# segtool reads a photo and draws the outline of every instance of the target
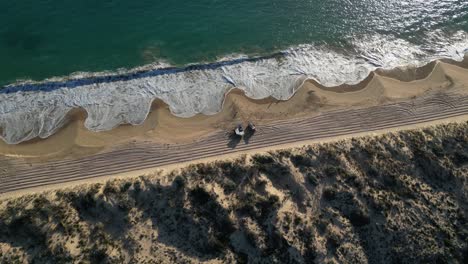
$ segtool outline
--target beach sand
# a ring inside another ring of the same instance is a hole
[[[65,127],[47,139],[36,139],[15,145],[9,145],[0,141],[0,155],[45,161],[58,159],[83,157],[112,149],[129,142],[148,141],[156,143],[184,143],[193,141],[217,131],[222,130],[229,131],[237,124],[252,121],[259,125],[278,120],[317,115],[322,112],[347,109],[362,108],[408,100],[432,92],[451,90],[456,90],[462,94],[468,93],[468,61],[465,57],[464,62],[443,61],[433,62],[420,68],[401,68],[390,71],[379,70],[357,85],[343,85],[335,87],[325,87],[312,80],[306,81],[293,97],[286,101],[281,101],[271,98],[256,100],[246,97],[240,89],[233,89],[226,95],[223,107],[219,113],[209,116],[200,114],[190,118],[180,118],[171,114],[167,105],[160,100],[154,100],[152,110],[143,124],[138,126],[122,125],[110,131],[98,132],[92,132],[84,127],[86,112],[82,109],[78,109],[70,113],[70,121]]]

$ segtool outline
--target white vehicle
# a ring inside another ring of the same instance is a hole
[[[244,136],[245,132],[243,128],[242,129],[242,125],[238,125],[235,130],[235,134],[239,136]]]

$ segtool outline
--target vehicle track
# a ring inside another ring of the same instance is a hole
[[[468,97],[454,92],[445,93],[435,93],[408,101],[360,109],[333,111],[325,112],[313,117],[276,121],[259,128],[247,145],[242,139],[238,142],[232,142],[225,131],[219,131],[192,143],[177,144],[156,144],[148,142],[129,143],[111,151],[77,159],[67,159],[45,163],[31,164],[27,161],[16,159],[7,160],[15,169],[14,175],[8,175],[0,180],[0,193],[4,193],[36,187],[88,179],[120,173],[178,163],[271,146],[303,141],[347,135],[432,121],[452,117],[468,115]]]

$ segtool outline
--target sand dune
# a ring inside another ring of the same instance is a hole
[[[396,69],[392,71],[380,71],[373,73],[361,83],[356,85],[343,85],[335,87],[324,87],[313,81],[306,81],[291,99],[284,101],[268,98],[260,100],[253,100],[244,95],[241,90],[233,89],[226,96],[222,111],[214,115],[209,116],[200,114],[190,118],[180,118],[171,114],[167,105],[160,100],[154,100],[152,110],[143,124],[138,126],[122,125],[112,130],[103,132],[92,132],[84,127],[84,121],[87,116],[83,109],[78,109],[69,113],[69,122],[65,127],[47,139],[37,139],[15,145],[9,145],[0,141],[0,154],[12,157],[50,159],[68,157],[80,157],[111,149],[119,145],[134,141],[149,141],[159,143],[177,143],[190,142],[215,131],[231,129],[236,123],[243,122],[250,120],[260,124],[265,124],[272,121],[314,115],[333,110],[367,107],[410,99],[430,92],[454,89],[462,93],[468,92],[468,70],[460,67],[467,65],[466,60],[456,65],[443,62],[434,62],[418,69]]]
[[[466,263],[468,190],[466,185],[468,178],[467,134],[468,123],[449,124],[406,131],[278,150],[238,156],[232,159],[222,158],[218,161],[198,163],[172,170],[136,174],[121,179],[64,188],[0,200],[0,262],[11,263],[15,261],[97,263],[96,254],[109,263],[361,263]],[[26,179],[15,179],[25,185]]]

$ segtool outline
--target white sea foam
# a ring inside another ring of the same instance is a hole
[[[270,57],[248,59],[243,55],[234,55],[223,58],[220,62],[207,65],[195,65],[182,69],[162,69],[160,65],[145,66],[109,77],[107,73],[90,74],[86,73],[75,74],[66,78],[55,78],[39,83],[24,83],[10,85],[0,92],[0,126],[2,130],[1,136],[7,143],[14,144],[37,137],[46,138],[54,133],[67,122],[66,117],[70,110],[80,107],[87,111],[88,116],[84,126],[93,131],[109,130],[120,124],[127,123],[135,125],[141,124],[147,117],[152,101],[158,97],[168,104],[173,114],[182,117],[189,117],[199,113],[209,115],[217,113],[221,109],[225,93],[235,87],[244,90],[247,96],[256,99],[265,98],[269,96],[282,100],[288,100],[306,79],[313,79],[325,86],[334,86],[342,84],[355,84],[361,82],[373,71],[379,68],[388,69],[404,66],[418,67],[437,59],[448,58],[459,61],[463,60],[468,47],[468,33],[458,32],[450,37],[438,32],[433,32],[427,36],[425,45],[416,45],[401,39],[387,37],[380,35],[359,37],[352,40],[350,49],[337,50],[326,46],[302,45],[288,49],[281,53]]]

